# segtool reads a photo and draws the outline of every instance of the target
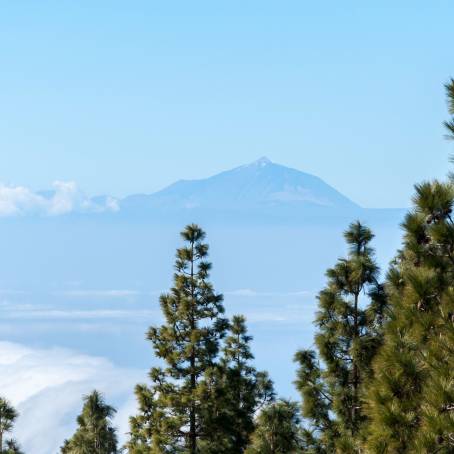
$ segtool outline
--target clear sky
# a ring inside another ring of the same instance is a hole
[[[271,160],[318,175],[360,204],[371,207],[408,205],[414,181],[443,175],[449,170],[448,157],[454,146],[443,139],[442,122],[447,116],[443,85],[454,72],[454,2],[448,1],[257,1],[125,1],[109,0],[61,1],[2,1],[0,8],[0,182],[25,185],[38,189],[48,188],[55,179],[74,180],[89,193],[108,193],[117,196],[138,192],[152,192],[180,178],[199,178],[267,155]]]

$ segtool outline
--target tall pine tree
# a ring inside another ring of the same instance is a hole
[[[204,241],[206,233],[195,224],[187,226],[181,234],[186,245],[177,250],[175,267],[174,284],[170,292],[161,296],[160,301],[166,323],[160,327],[151,327],[148,332],[148,338],[151,342],[156,355],[165,362],[165,367],[155,367],[150,372],[151,386],[137,385],[136,392],[139,404],[139,414],[130,419],[131,435],[127,446],[131,453],[186,453],[195,454],[200,452],[201,441],[211,436],[204,422],[207,406],[211,405],[202,398],[203,386],[203,377],[214,364],[219,351],[219,341],[225,334],[229,322],[223,316],[224,311],[222,295],[216,293],[208,280],[211,264],[207,262],[208,246]]]
[[[407,215],[403,225],[405,233],[403,247],[388,275],[388,284],[392,313],[392,317],[385,330],[385,344],[376,361],[376,378],[370,392],[370,412],[372,420],[367,448],[373,453],[454,452],[454,318],[454,292],[452,284],[454,277],[454,225],[451,214],[454,197],[454,186],[450,183],[433,182],[416,185],[415,209]]]
[[[78,428],[74,434],[69,440],[65,440],[63,447],[61,449],[61,454],[115,454],[118,452],[116,431],[111,424],[111,419],[116,412],[114,408],[106,404],[102,395],[96,390],[83,398],[84,402],[83,408],[81,413],[77,419]]]
[[[328,284],[318,295],[319,309],[316,319],[317,332],[315,338],[318,354],[310,350],[299,351],[294,358],[299,364],[296,385],[302,396],[303,403],[302,414],[308,420],[309,426],[304,432],[305,449],[309,452],[320,453],[349,453],[360,452],[360,445],[366,417],[364,409],[364,386],[371,379],[372,371],[371,362],[382,341],[381,330],[386,303],[383,287],[378,281],[379,270],[370,243],[373,238],[371,230],[357,221],[350,225],[344,236],[349,248],[348,257],[339,260],[335,266],[327,271]]]

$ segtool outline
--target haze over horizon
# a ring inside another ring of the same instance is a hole
[[[73,181],[54,181],[51,189],[45,188],[35,192],[25,186],[0,184],[0,216],[35,215],[46,215],[51,216],[74,213],[117,213],[133,208],[145,213],[158,209],[178,209],[189,210],[197,208],[229,210],[237,211],[242,208],[263,210],[266,204],[274,209],[278,206],[287,205],[293,215],[297,214],[295,207],[306,208],[310,205],[328,209],[337,207],[352,210],[366,209],[370,207],[362,207],[317,176],[274,162],[263,156],[251,162],[199,179],[179,179],[171,184],[153,193],[141,194],[128,194],[123,198],[116,198],[109,194],[88,194]]]

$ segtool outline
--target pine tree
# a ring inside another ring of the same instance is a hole
[[[335,266],[327,271],[328,284],[318,295],[319,309],[316,319],[317,331],[315,341],[319,355],[309,349],[296,353],[295,360],[299,365],[296,385],[302,396],[302,416],[308,420],[309,426],[303,433],[305,448],[307,452],[334,453],[360,452],[360,445],[366,419],[364,408],[364,389],[372,375],[371,363],[382,341],[381,328],[385,314],[386,300],[382,286],[378,281],[379,270],[374,258],[374,250],[369,246],[374,234],[358,221],[350,225],[344,236],[349,247],[348,257],[339,260]]]
[[[301,452],[300,427],[300,418],[298,412],[298,407],[296,403],[284,400],[280,400],[269,405],[262,410],[258,416],[256,422],[256,429],[252,436],[250,445],[246,451],[246,454],[295,454]]]
[[[0,453],[7,453],[8,451],[4,449],[5,447],[4,435],[12,431],[15,422],[18,416],[18,414],[14,407],[4,398],[0,398]],[[10,441],[9,441],[6,442],[7,446]]]
[[[161,295],[160,302],[166,323],[160,327],[151,327],[148,332],[148,338],[151,342],[156,355],[165,362],[166,367],[155,367],[150,372],[151,386],[142,385],[136,386],[136,393],[139,404],[139,414],[130,419],[131,435],[127,446],[131,453],[174,453],[178,452],[194,454],[200,452],[200,442],[210,436],[203,424],[203,416],[210,403],[200,399],[203,388],[203,376],[214,364],[219,351],[219,341],[225,334],[229,322],[222,315],[224,311],[222,295],[216,293],[208,281],[211,264],[206,261],[208,253],[208,245],[204,243],[205,233],[198,225],[188,225],[181,234],[186,246],[177,250],[175,267],[174,284],[169,294]]]
[[[251,336],[247,334],[246,319],[240,315],[235,315],[232,319],[229,329],[229,334],[224,340],[223,355],[219,364],[206,372],[203,384],[204,388],[203,395],[206,402],[213,403],[206,407],[206,412],[204,417],[206,426],[210,428],[208,432],[213,436],[205,441],[204,452],[216,454],[240,454],[244,452],[248,444],[250,436],[254,430],[254,416],[259,409],[274,399],[273,385],[266,372],[259,372],[250,364],[254,357],[250,349]]]
[[[70,439],[65,441],[64,445],[61,449],[61,454],[115,454],[118,452],[116,431],[111,424],[111,420],[116,412],[114,408],[106,404],[102,395],[96,390],[83,398],[84,403],[82,411],[77,420],[78,427],[75,433]]]
[[[369,408],[372,420],[367,448],[373,453],[411,453],[416,452],[439,453],[454,453],[454,334],[454,289],[452,285],[454,277],[454,223],[451,215],[454,201],[454,187],[452,183],[435,182],[416,185],[415,209],[407,215],[403,225],[405,233],[403,247],[388,275],[388,284],[392,314],[385,331],[385,343],[375,363],[376,378],[371,388]]]

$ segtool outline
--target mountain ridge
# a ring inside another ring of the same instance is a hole
[[[343,209],[354,210],[362,208],[318,177],[289,167],[274,163],[265,156],[251,163],[218,173],[207,178],[191,180],[180,180],[152,194],[138,194],[126,197],[120,201],[120,209],[128,209],[137,208],[141,204],[145,204],[147,208],[191,210],[196,208],[205,209],[223,209],[232,210],[286,208],[323,209]]]

